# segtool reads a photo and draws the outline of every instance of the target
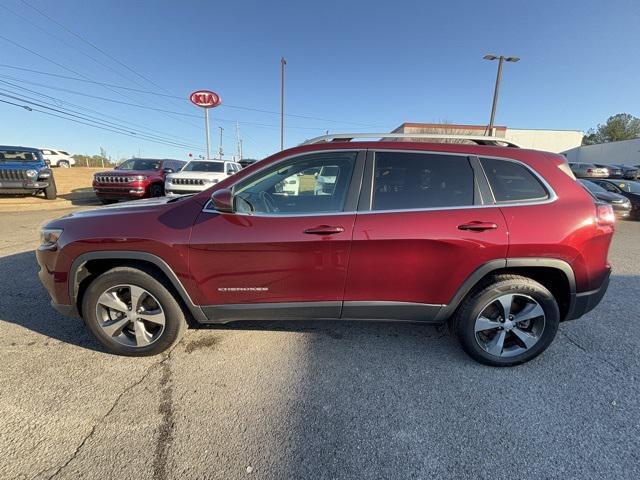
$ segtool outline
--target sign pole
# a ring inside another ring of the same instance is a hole
[[[208,108],[204,108],[205,127],[206,139],[206,145],[207,159],[210,159],[210,136],[209,125]]]
[[[207,90],[199,90],[192,93],[189,98],[193,104],[204,109],[205,130],[206,144],[206,158],[207,160],[211,159],[210,146],[210,140],[209,119],[208,112],[209,108],[213,108],[218,106],[222,103],[219,95],[214,92]]]

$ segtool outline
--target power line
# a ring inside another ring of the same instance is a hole
[[[0,102],[9,104],[23,108],[27,110],[41,113],[73,122],[131,137],[141,140],[159,144],[188,149],[192,149],[192,146],[179,144],[173,142],[148,138],[144,135],[139,135],[133,132],[116,127],[112,128],[99,121],[92,120],[88,118],[44,105],[17,97],[4,94],[0,95],[35,106],[22,105],[0,99]],[[47,110],[42,110],[38,106]],[[198,150],[203,151],[200,147]]]
[[[5,64],[0,64],[0,67],[18,70],[70,80],[88,83],[141,93],[157,96],[184,100],[183,97],[171,94],[164,94],[143,89],[134,88],[116,84],[84,79],[37,70]],[[286,117],[302,118],[307,119],[326,122],[355,125],[366,127],[374,127],[379,128],[384,126],[371,124],[323,118],[306,115],[294,114],[287,114]],[[250,107],[234,105],[224,103],[219,107],[224,108],[229,108],[269,114],[280,115],[279,112]]]
[[[34,6],[24,0],[21,0],[22,3],[34,10],[66,31],[70,34],[87,44],[97,51],[104,55],[144,80],[158,88],[164,89],[152,80],[141,74],[123,62],[108,53],[79,34],[73,31],[58,21]]]
[[[111,128],[114,128],[124,133],[135,135],[136,137],[160,141],[177,146],[187,148],[200,148],[195,145],[165,139],[156,135],[145,133],[145,132],[129,128],[113,122],[103,120],[97,117],[80,113],[71,109],[61,109],[50,106],[53,104],[46,102],[38,102],[31,97],[22,95],[21,97],[4,93],[0,93],[0,95],[11,99],[20,101],[66,115],[88,121]],[[15,93],[8,90],[0,88],[0,91]]]
[[[92,80],[85,75],[70,68],[35,51],[16,42],[0,34],[0,38],[13,45],[30,53],[55,65],[63,69],[81,77],[87,80]],[[104,87],[118,95],[131,99],[131,98],[121,92],[119,92],[111,87],[106,86]],[[196,124],[181,119],[173,118],[174,119],[182,122],[199,128]]]
[[[0,74],[0,78],[3,78],[58,91],[64,92],[108,102],[144,109],[161,112],[171,113],[177,115],[201,119],[201,115],[192,114],[152,107],[140,104],[132,103],[82,92],[74,90],[44,84],[20,78]],[[266,124],[255,122],[228,119],[217,117],[211,117],[212,120],[223,122],[234,123],[237,121],[242,124],[268,128],[279,128],[276,124]],[[324,131],[325,129],[321,127],[297,126],[293,125],[287,127],[294,129],[311,130],[316,131],[320,130]]]
[[[26,88],[4,80],[0,80],[0,83],[11,86],[11,87],[41,96],[62,104],[66,104],[85,111],[92,112],[117,121],[123,123],[131,125],[153,132],[159,133],[167,137],[173,138],[183,143],[192,142],[192,140],[185,140],[168,133],[154,129],[109,115],[103,112],[86,107],[51,96],[38,91]]]

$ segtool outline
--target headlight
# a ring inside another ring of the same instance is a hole
[[[30,178],[36,178],[38,175],[38,171],[31,169],[26,171],[26,175]]]
[[[40,232],[40,238],[41,246],[46,246],[44,247],[51,246],[56,244],[61,235],[63,231],[62,229],[57,229],[43,228]]]
[[[207,179],[206,182],[209,183],[214,184],[218,183],[219,180],[217,179]]]
[[[142,181],[148,178],[147,176],[143,175],[138,175],[134,177],[134,180],[138,181]]]

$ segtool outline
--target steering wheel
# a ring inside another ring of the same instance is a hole
[[[278,212],[278,208],[274,198],[271,194],[265,191],[259,193],[260,199],[264,206],[267,213]]]

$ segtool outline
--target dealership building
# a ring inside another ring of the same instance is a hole
[[[518,144],[524,148],[528,148],[548,151],[556,153],[561,153],[580,146],[584,135],[582,131],[574,130],[517,129],[504,126],[495,126],[492,130],[492,135]],[[420,123],[404,123],[391,132],[394,133],[415,133],[457,135],[486,135],[488,126],[483,125],[438,124]]]

